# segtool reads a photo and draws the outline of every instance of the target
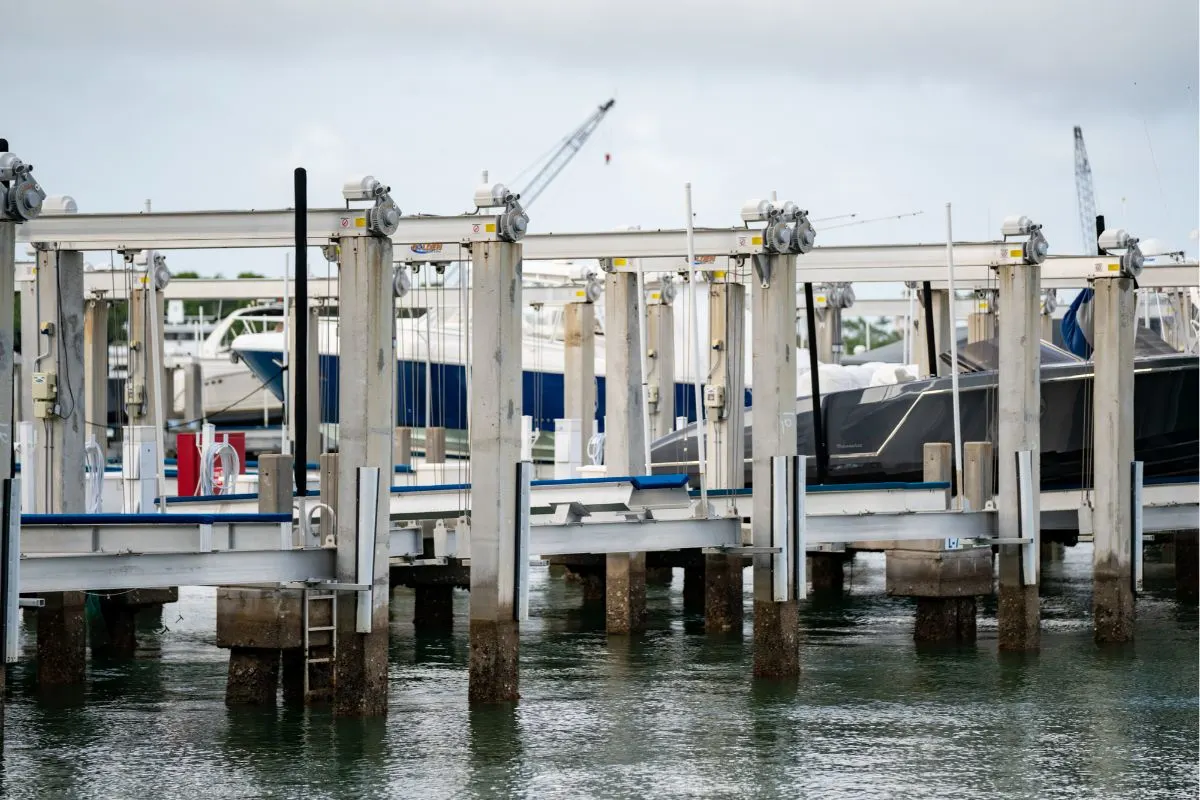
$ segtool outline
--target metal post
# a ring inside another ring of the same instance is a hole
[[[741,489],[745,484],[744,384],[745,286],[727,280],[709,285],[709,362],[707,368],[708,381],[705,392],[708,475],[713,489]],[[705,556],[705,629],[709,632],[741,631],[743,615],[741,555],[714,554]],[[718,513],[736,514],[731,498],[717,503]]]
[[[29,372],[34,384],[36,426],[38,430],[35,458],[41,474],[24,476],[28,480],[38,480],[36,511],[43,513],[81,513],[85,510],[84,463],[85,428],[83,282],[83,260],[80,252],[41,251],[38,255],[38,326],[41,350],[45,357]]]
[[[589,302],[575,302],[564,305],[564,419],[579,419],[581,441],[586,444],[594,434],[596,409],[595,353],[595,306]]]
[[[1021,501],[1017,468],[1017,453],[1024,451],[1040,454],[1040,265],[1010,265],[999,267],[999,297],[1004,313],[999,317],[998,430],[998,518],[1000,539],[1018,539],[1025,535],[1034,539],[1030,546],[1035,555],[1040,550],[1040,531],[1035,523],[1032,530],[1023,530],[1021,524]],[[1025,651],[1038,649],[1040,642],[1040,615],[1037,579],[1038,559],[1034,558],[1032,566],[1033,575],[1025,575],[1022,544],[1006,544],[999,547],[999,647],[1003,650]],[[1040,467],[1038,457],[1033,457],[1031,465],[1032,496],[1027,500],[1031,520],[1039,520]]]
[[[1134,378],[1135,298],[1132,278],[1103,278],[1094,281],[1094,386],[1093,390],[1094,470],[1094,576],[1093,607],[1096,641],[1101,642],[1120,642],[1132,640],[1134,631],[1134,607],[1132,587],[1131,531],[1132,517],[1130,464],[1134,461]]]
[[[84,303],[84,380],[85,402],[84,410],[85,434],[94,433],[103,450],[107,441],[106,431],[108,423],[108,378],[109,372],[108,349],[108,302],[102,298],[91,298]]]
[[[472,246],[471,342],[475,358],[472,379],[480,389],[471,393],[470,451],[472,455],[469,634],[470,638],[469,695],[470,702],[492,703],[516,700],[519,695],[518,655],[519,629],[516,589],[517,533],[521,514],[518,472],[522,402],[521,246],[515,243],[487,241]]]
[[[412,463],[412,428],[406,427],[397,427],[394,432],[394,450],[393,459],[396,466],[402,466],[411,467]]]
[[[606,343],[606,418],[605,461],[608,476],[642,475],[646,473],[642,394],[639,324],[636,274],[615,272],[607,274],[605,335]],[[609,634],[626,634],[642,629],[645,621],[645,553],[613,553],[606,556],[606,623]]]
[[[183,365],[184,387],[184,405],[182,411],[184,420],[188,422],[190,427],[198,430],[204,417],[203,394],[203,373],[201,364],[197,361],[192,361]]]
[[[675,428],[675,369],[674,346],[675,336],[673,307],[659,295],[657,302],[651,302],[647,307],[647,355],[648,373],[647,378],[649,398],[647,409],[649,417],[652,441],[672,433]]]
[[[13,479],[14,418],[13,413],[14,383],[14,342],[15,222],[0,220],[0,660],[0,691],[4,689],[5,673],[4,664],[15,659],[19,619],[17,608],[18,596],[19,523],[20,514],[18,481]],[[4,701],[0,698],[0,733],[2,733]],[[3,151],[7,151],[7,142],[1,142]]]
[[[34,362],[38,353],[39,337],[37,328],[38,314],[34,280],[21,281],[20,288],[22,356],[21,361],[21,384],[18,388],[21,415],[18,419],[22,422],[29,422],[33,421],[32,382],[31,374],[35,371]],[[31,487],[27,481],[25,491]],[[5,330],[12,330],[12,323]]]
[[[287,416],[293,428],[289,438],[297,444],[293,451],[300,457],[298,450],[301,439],[301,426],[303,430],[306,457],[310,463],[317,461],[314,456],[321,452],[320,439],[320,391],[318,346],[318,307],[307,308],[308,325],[301,327],[296,316],[300,304],[298,300],[289,310],[291,320],[289,324],[289,351],[296,355],[288,361],[288,402],[292,404],[292,412]],[[298,337],[303,335],[307,338],[307,357],[301,358],[301,352],[297,348]],[[297,481],[301,475],[307,476],[307,464],[295,467]],[[304,404],[300,402],[301,391],[306,395]],[[297,483],[297,490],[303,488]],[[305,418],[299,419],[302,412]],[[306,370],[306,375],[300,372]]]
[[[974,301],[974,310],[967,315],[968,343],[984,341],[994,338],[997,334],[996,325],[997,321],[996,312],[993,304],[987,296],[990,293],[982,292],[977,292]]]
[[[39,251],[37,272],[38,324],[42,358],[32,370],[36,424],[39,429],[34,452],[39,474],[23,476],[25,480],[37,480],[36,511],[44,513],[84,513],[86,500],[84,466],[85,429],[83,283],[83,253],[66,251]],[[81,683],[85,680],[86,646],[83,593],[77,591],[45,595],[46,605],[38,611],[38,681],[42,687]]]
[[[15,367],[14,350],[15,237],[16,233],[16,223],[0,220],[0,382],[0,473],[0,480],[7,480],[13,477],[13,449],[15,432],[13,426],[14,371]],[[23,375],[29,373],[24,366],[30,359],[23,358]],[[22,298],[27,294],[23,290]]]
[[[131,292],[129,303],[130,348],[126,394],[126,409],[131,425],[152,425],[156,419],[165,420],[165,416],[160,417],[156,414],[155,405],[160,394],[158,388],[163,380],[162,364],[154,364],[155,345],[152,339],[158,337],[157,352],[162,353],[165,336],[164,321],[165,314],[163,294],[151,287],[141,286]],[[153,315],[147,304],[148,295],[159,305]]]
[[[809,346],[814,348],[820,363],[829,364],[835,363],[834,348],[834,335],[835,327],[834,310],[831,306],[820,307],[821,299],[817,298],[817,306],[814,310],[815,318],[816,341]]]
[[[918,364],[923,375],[937,376],[949,374],[948,369],[937,356],[944,350],[949,349],[949,335],[957,335],[951,323],[951,300],[946,289],[931,289],[927,281],[922,293],[922,300],[925,305],[924,314],[920,321],[919,326],[925,346],[918,350]]]
[[[294,481],[299,497],[307,497],[307,465],[310,458],[309,447],[319,454],[322,450],[319,436],[320,414],[318,328],[315,314],[310,314],[308,303],[307,218],[307,171],[299,166],[294,171],[294,242],[296,299],[289,312],[292,316],[289,322],[289,365],[288,418],[294,429],[289,432],[296,457],[294,465]],[[302,391],[298,391],[297,376],[301,378]],[[297,342],[306,344],[303,349],[296,349]]]
[[[770,255],[770,286],[756,280],[752,292],[752,373],[754,389],[753,464],[753,486],[763,489],[754,493],[752,525],[754,547],[781,546],[787,532],[773,530],[772,492],[765,490],[773,485],[772,459],[776,456],[793,456],[797,454],[795,337],[796,301],[796,255]],[[768,554],[754,555],[754,672],[756,676],[775,677],[793,676],[799,674],[798,631],[798,610],[795,598],[782,602],[775,601],[773,557]]]
[[[387,553],[389,519],[387,502],[392,466],[396,358],[391,240],[379,236],[346,237],[339,241],[341,338],[342,352],[339,381],[340,430],[338,491],[337,580],[352,584],[360,578],[359,541],[374,542],[377,553]],[[361,633],[356,603],[339,603],[334,712],[343,715],[374,715],[387,713],[388,558],[373,558],[373,600],[369,615],[370,633]],[[377,468],[372,474],[378,485],[375,492],[360,492],[360,468]],[[381,498],[364,515],[363,497]]]

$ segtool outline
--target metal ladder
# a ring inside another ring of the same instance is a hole
[[[337,591],[305,589],[303,606],[304,652],[304,696],[306,702],[315,699],[328,699],[332,698],[333,678],[333,667],[336,656],[337,644],[336,628],[337,614]],[[313,603],[329,603],[329,624],[313,625]],[[313,665],[328,664],[328,681],[314,689],[312,682]],[[316,644],[313,634],[318,634]]]

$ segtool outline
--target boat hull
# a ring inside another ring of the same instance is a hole
[[[922,452],[925,442],[953,442],[953,410],[950,378],[943,378],[831,393],[822,399],[822,413],[829,443],[828,483],[910,482],[923,480]],[[1193,477],[1198,471],[1200,372],[1195,356],[1168,356],[1138,360],[1135,377],[1134,416],[1135,459],[1143,461],[1146,479]],[[1043,489],[1090,486],[1092,368],[1089,363],[1042,367],[1041,474]],[[997,441],[998,410],[995,371],[960,375],[962,441]],[[695,460],[694,425],[656,441],[651,453],[656,472],[697,472],[694,467],[677,465]],[[797,402],[797,443],[800,454],[815,455],[810,398],[803,398]],[[751,455],[752,410],[746,412],[746,458]],[[815,459],[809,459],[808,481],[817,481]],[[753,484],[749,462],[744,473],[747,487]]]
[[[467,428],[468,404],[466,370],[461,364],[433,363],[429,365],[429,425],[462,430]],[[562,373],[525,369],[523,373],[522,412],[534,418],[534,429],[553,431],[555,420],[564,417],[564,377]],[[397,363],[397,402],[396,426],[426,428],[426,362],[400,359]],[[322,353],[319,366],[321,422],[331,424],[338,423],[339,356]],[[280,366],[281,354],[270,351],[239,349],[239,356],[276,398],[283,395],[283,372]],[[692,384],[675,384],[675,406],[677,415],[695,419],[694,390]],[[596,417],[598,429],[602,431],[605,412],[606,382],[604,376],[596,376]],[[748,405],[751,395],[748,389],[744,400]]]

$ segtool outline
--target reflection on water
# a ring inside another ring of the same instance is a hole
[[[520,703],[472,710],[467,705],[466,592],[455,594],[457,624],[452,636],[414,636],[411,593],[393,595],[390,714],[383,720],[334,720],[327,710],[227,710],[223,704],[226,653],[214,647],[214,592],[191,588],[141,635],[148,648],[135,663],[91,662],[88,685],[75,692],[37,693],[29,660],[10,670],[3,768],[4,797],[152,798],[323,797],[738,797],[1191,798],[1197,794],[1197,608],[1176,604],[1162,567],[1147,565],[1148,593],[1139,599],[1136,644],[1099,650],[1092,642],[1090,626],[1090,548],[1078,547],[1045,569],[1042,651],[1034,656],[997,653],[994,601],[982,602],[977,645],[918,649],[911,643],[912,602],[885,598],[881,557],[859,555],[847,575],[853,596],[807,604],[802,612],[802,678],[793,682],[751,681],[750,618],[741,637],[704,637],[683,613],[680,573],[673,586],[649,588],[649,632],[630,639],[606,637],[602,612],[581,609],[579,588],[535,571],[532,620],[522,628]]]

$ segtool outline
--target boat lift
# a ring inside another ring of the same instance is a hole
[[[686,518],[674,519],[648,507],[618,510],[619,521],[587,522],[603,509],[587,507],[585,486],[565,491],[577,500],[549,505],[555,524],[533,524],[532,488],[528,469],[518,464],[520,502],[509,547],[520,553],[589,552],[630,552],[700,546],[768,558],[772,566],[772,595],[777,603],[804,596],[804,552],[808,543],[851,541],[886,535],[893,539],[976,538],[1016,550],[1021,585],[1036,587],[1038,542],[1036,478],[1036,418],[1017,420],[1019,446],[1007,443],[1003,419],[1000,444],[1002,469],[999,511],[902,511],[840,516],[821,534],[819,515],[807,513],[802,464],[785,454],[773,457],[762,501],[771,514],[772,541],[743,544],[741,516],[713,517],[712,509],[689,499]],[[469,247],[477,264],[495,243],[521,246],[521,250],[499,248],[500,275],[513,275],[519,259],[601,258],[612,274],[716,267],[720,258],[732,259],[735,266],[753,263],[765,290],[774,268],[790,259],[803,282],[906,280],[940,282],[946,278],[944,245],[796,249],[791,238],[806,219],[802,212],[781,216],[783,207],[770,209],[762,231],[743,228],[696,230],[693,254],[684,231],[634,231],[521,237],[519,209],[502,191],[493,204],[505,209],[498,215],[402,218],[385,205],[368,210],[331,209],[307,211],[307,246],[342,242],[343,276],[356,271],[369,284],[392,266],[390,245],[444,243],[441,252]],[[387,566],[372,561],[383,531],[388,556],[412,557],[421,543],[391,528],[381,496],[387,489],[373,456],[342,454],[342,507],[360,512],[339,520],[340,543],[330,569],[318,569],[319,561],[330,558],[327,547],[285,545],[280,518],[225,520],[214,514],[170,522],[174,514],[158,515],[149,525],[179,525],[176,539],[194,541],[175,553],[144,554],[217,565],[220,553],[257,553],[264,563],[309,560],[310,577],[359,592],[358,631],[367,633],[379,612]],[[1012,327],[1036,318],[1038,288],[1058,280],[1075,287],[1090,281],[1113,284],[1097,308],[1097,331],[1106,319],[1125,322],[1122,306],[1140,266],[1131,236],[1109,242],[1117,256],[1046,259],[1035,226],[1020,218],[1007,228],[1004,242],[954,244],[956,284],[967,289],[997,285],[997,269],[1001,294],[1018,294],[1003,301]],[[40,248],[60,251],[291,246],[295,232],[293,212],[200,212],[183,214],[59,216],[27,223],[22,238]],[[34,574],[33,562],[55,559],[66,572],[71,558],[136,559],[133,548],[146,539],[138,530],[105,536],[103,520],[30,519],[31,536],[69,534],[62,545],[75,555],[27,554]],[[1098,524],[1097,539],[1110,554],[1121,550],[1121,516],[1130,510],[1135,496],[1132,442],[1098,445],[1097,463],[1125,464],[1104,484],[1097,478],[1096,496],[1113,524]],[[1121,406],[1121,395],[1101,378],[1133,370],[1118,359],[1127,348],[1114,346],[1114,363],[1097,363],[1096,407]],[[199,567],[185,579],[177,568],[167,569],[169,585],[230,581],[230,573],[215,574]],[[383,329],[392,305],[363,297],[363,327]],[[1037,351],[1006,362],[1021,364],[1015,386],[1037,385]],[[263,533],[255,525],[280,531],[276,547],[253,550]],[[527,589],[525,557],[509,586],[519,594]],[[283,584],[297,578],[263,567],[256,582],[278,577]],[[142,569],[130,579],[138,586],[154,585],[155,573]],[[1186,285],[1196,277],[1172,274],[1165,285]],[[1002,346],[1019,346],[1019,338],[1001,331]],[[1112,336],[1131,334],[1127,326],[1111,324]],[[1005,459],[1014,459],[1011,480],[1005,481]],[[11,553],[5,569],[18,569],[18,559]],[[391,457],[390,440],[386,452],[378,441],[368,445]],[[8,593],[19,591],[19,580],[7,581]],[[128,566],[112,562],[117,573],[128,574]],[[694,258],[710,256],[715,260],[697,265]],[[464,555],[457,540],[451,554]],[[293,551],[313,555],[279,556]],[[1034,298],[1022,303],[1020,292]]]

